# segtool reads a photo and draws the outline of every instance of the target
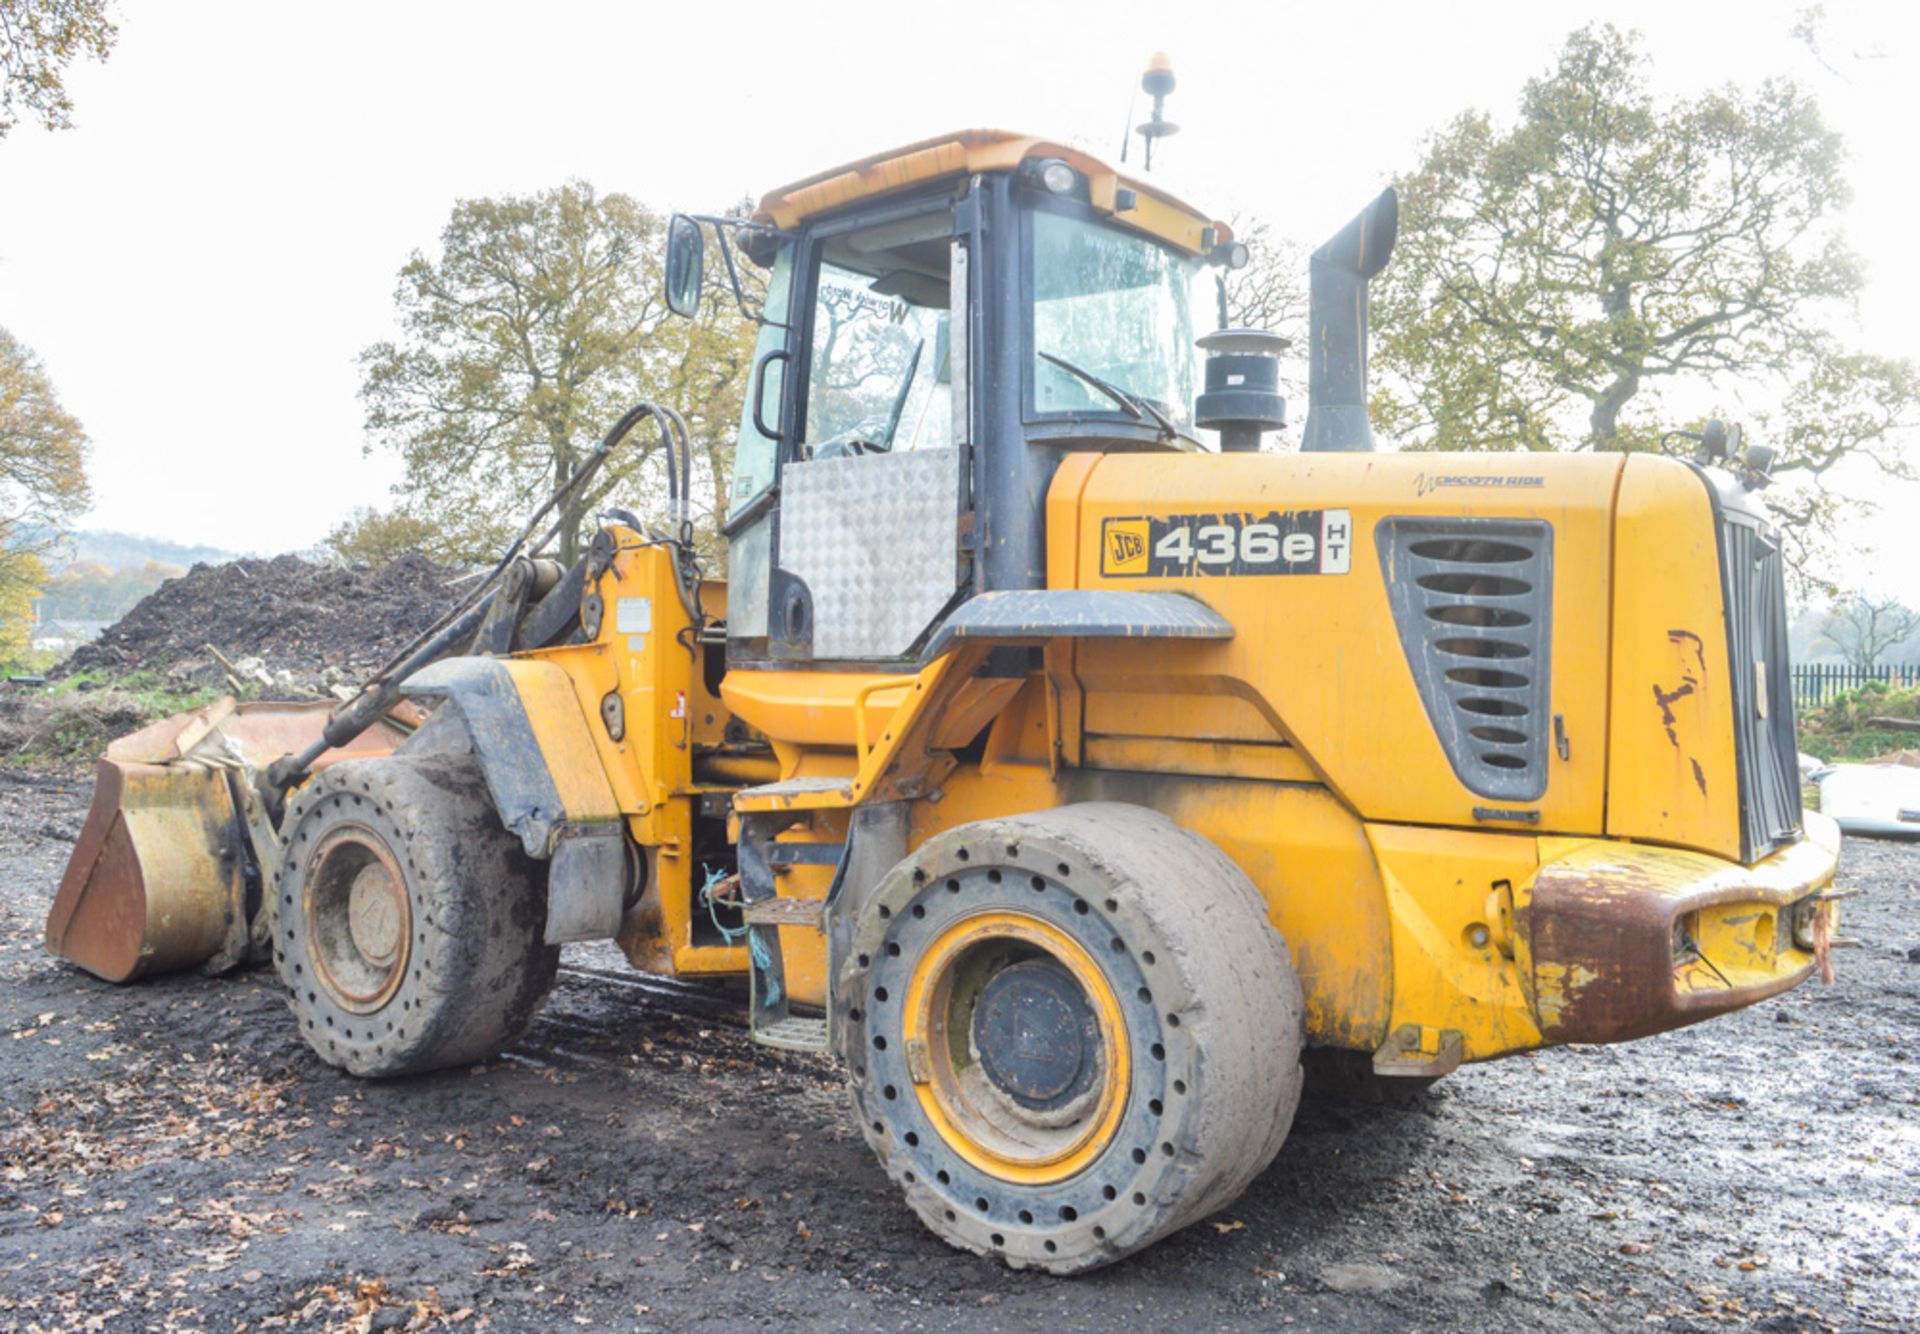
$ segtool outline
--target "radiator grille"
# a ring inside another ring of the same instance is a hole
[[[1457,775],[1472,792],[1490,798],[1527,802],[1543,795],[1548,777],[1552,530],[1545,522],[1508,520],[1389,518],[1381,521],[1375,537],[1400,639],[1430,721]]]
[[[1751,863],[1800,838],[1802,815],[1782,554],[1769,528],[1756,518],[1729,509],[1721,512],[1721,555],[1735,727],[1743,861]]]

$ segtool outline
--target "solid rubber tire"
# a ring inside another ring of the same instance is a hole
[[[1273,1161],[1290,1128],[1302,1087],[1303,1003],[1287,946],[1267,917],[1264,901],[1246,875],[1212,843],[1150,809],[1117,803],[1091,803],[962,826],[931,839],[884,878],[864,904],[838,984],[850,1087],[863,1131],[881,1163],[927,1227],[958,1248],[1065,1275],[1112,1263],[1226,1206]],[[1038,1187],[1010,1182],[975,1170],[941,1139],[908,1087],[897,976],[912,964],[914,948],[963,915],[992,908],[1042,914],[1096,954],[1116,994],[1123,993],[1133,1072],[1123,1123],[1097,1161],[1067,1180]]]
[[[340,762],[322,771],[294,799],[285,822],[287,851],[273,890],[275,961],[303,1036],[323,1060],[359,1076],[385,1077],[478,1063],[514,1044],[531,1025],[554,981],[560,950],[545,944],[545,877],[495,815],[478,761],[460,748],[422,748],[380,758]],[[305,939],[302,900],[310,853],[327,830],[344,821],[356,822],[386,841],[404,873],[413,931],[406,976],[388,1002],[373,1014],[352,1014],[316,983]]]

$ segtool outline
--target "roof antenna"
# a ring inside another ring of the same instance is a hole
[[[1123,166],[1127,161],[1128,151],[1133,131],[1132,127],[1136,98],[1130,96],[1128,109],[1123,127],[1122,145],[1119,155],[1119,161]]]
[[[1141,79],[1141,89],[1154,100],[1150,119],[1137,128],[1137,133],[1145,140],[1144,155],[1144,171],[1151,171],[1154,140],[1177,134],[1179,127],[1163,117],[1164,100],[1175,88],[1176,82],[1169,57],[1165,53],[1155,52],[1150,57],[1148,66]]]

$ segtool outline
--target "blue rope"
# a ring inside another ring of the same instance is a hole
[[[768,1006],[778,1005],[783,993],[778,979],[772,975],[773,959],[763,933],[746,926],[729,928],[720,921],[713,892],[716,886],[727,878],[727,871],[704,866],[708,876],[700,891],[700,897],[706,908],[713,925],[727,943],[732,944],[742,937],[746,937],[750,958],[758,975],[765,978],[769,991],[763,1002]]]
[[[773,961],[762,932],[752,930],[748,937],[749,953],[759,976],[764,977],[768,988],[768,993],[764,1000],[764,1005],[769,1007],[779,1004],[782,998],[782,989],[778,980],[771,972]]]
[[[741,936],[748,935],[749,927],[730,928],[723,924],[718,917],[713,891],[716,886],[727,878],[727,871],[703,866],[707,873],[707,878],[700,891],[700,897],[715,928],[728,944],[735,943]]]

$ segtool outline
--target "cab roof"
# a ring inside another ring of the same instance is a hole
[[[1196,255],[1232,237],[1230,229],[1148,182],[1121,173],[1083,151],[1041,137],[996,129],[966,129],[909,144],[810,176],[770,192],[761,200],[756,219],[784,229],[795,227],[810,218],[859,202],[944,178],[1011,170],[1030,158],[1063,159],[1088,179],[1091,206],[1123,223]],[[1133,208],[1117,209],[1119,190],[1134,192]]]

